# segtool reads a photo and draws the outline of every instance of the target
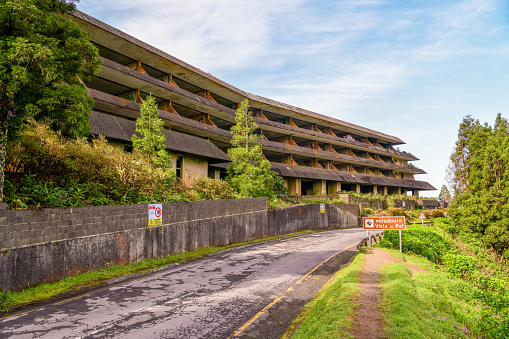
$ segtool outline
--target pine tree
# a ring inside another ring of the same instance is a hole
[[[450,203],[451,199],[451,196],[449,190],[446,185],[443,185],[440,192],[438,199],[440,201],[447,202],[445,203]]]
[[[231,144],[233,147],[228,150],[228,154],[232,161],[227,168],[228,175],[226,180],[241,196],[248,197],[260,197],[264,196],[272,198],[273,194],[274,179],[270,173],[271,169],[270,162],[264,159],[262,151],[262,147],[257,141],[257,136],[254,132],[257,130],[258,126],[255,122],[249,109],[249,101],[245,98],[237,109],[235,119],[237,124],[231,128],[232,137]]]
[[[137,135],[133,135],[131,139],[133,144],[134,151],[140,155],[147,163],[150,169],[153,167],[167,169],[171,166],[171,158],[166,149],[166,136],[163,131],[164,123],[159,116],[157,103],[152,95],[149,95],[140,108],[140,116],[136,121],[136,131],[141,137]]]

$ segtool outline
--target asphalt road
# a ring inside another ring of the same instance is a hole
[[[14,314],[0,315],[0,338],[167,338],[279,338],[306,304],[338,268],[345,264],[356,252],[356,244],[367,234],[361,228],[320,232],[275,242],[269,242],[214,254],[207,258],[162,270],[138,279],[109,286],[84,295]]]

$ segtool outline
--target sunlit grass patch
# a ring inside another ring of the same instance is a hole
[[[364,260],[365,254],[359,252],[353,259],[352,263],[337,272],[322,289],[312,301],[306,305],[303,311],[295,321],[287,332],[282,338],[292,338],[296,339],[303,338],[353,338],[346,330],[351,328],[353,321],[352,319],[356,305],[353,301],[355,297],[359,292],[359,276]]]
[[[479,318],[479,314],[475,307],[478,302],[476,298],[476,289],[469,284],[459,279],[452,279],[444,273],[437,272],[430,274],[425,272],[412,274],[402,262],[381,267],[382,307],[386,323],[384,330],[390,338],[469,338],[473,332],[477,332],[476,323]]]

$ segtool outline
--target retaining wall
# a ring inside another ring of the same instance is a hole
[[[307,229],[324,229],[357,226],[357,217],[347,212],[343,212],[330,205],[326,205],[325,213],[320,213],[320,204],[303,205],[267,211],[267,198],[241,199],[171,203],[163,204],[163,226],[148,227],[148,204],[133,205],[29,210],[5,210],[0,212],[0,290],[14,290],[59,280],[65,277],[107,267],[112,264],[121,265],[133,263],[149,258],[157,258],[210,246],[219,246],[274,235],[281,235]]]

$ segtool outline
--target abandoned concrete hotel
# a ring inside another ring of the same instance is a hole
[[[177,175],[185,182],[189,182],[202,175],[218,179],[223,177],[229,160],[226,151],[230,145],[231,136],[229,130],[235,123],[235,110],[244,98],[248,98],[259,129],[259,141],[262,145],[264,156],[272,163],[272,169],[283,177],[291,195],[328,194],[342,190],[379,194],[404,194],[411,191],[416,196],[420,190],[435,190],[428,182],[414,180],[414,175],[426,173],[410,163],[419,159],[409,153],[400,151],[393,146],[405,143],[396,137],[286,104],[245,92],[206,73],[119,30],[81,12],[76,12],[74,19],[97,46],[103,63],[99,77],[86,84],[95,103],[90,120],[93,133],[107,137],[110,141],[129,150],[131,136],[135,131],[135,119],[139,116],[140,104],[149,93],[156,97],[165,127],[168,151],[173,155],[173,162]]]

